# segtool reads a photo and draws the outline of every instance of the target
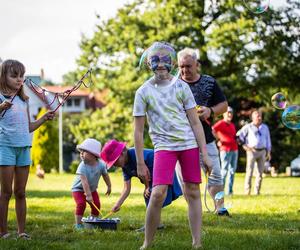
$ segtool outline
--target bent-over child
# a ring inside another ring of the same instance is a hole
[[[105,161],[107,165],[108,169],[113,166],[122,168],[123,177],[124,181],[124,185],[123,190],[120,197],[113,207],[111,211],[115,212],[119,211],[122,205],[125,201],[129,195],[131,191],[131,177],[138,177],[145,186],[144,192],[143,194],[146,206],[148,206],[151,194],[152,188],[153,169],[154,155],[154,149],[144,149],[143,152],[145,163],[150,173],[150,180],[145,180],[145,183],[137,174],[137,164],[136,159],[135,148],[126,148],[126,142],[120,142],[114,139],[107,142],[104,146],[101,153],[101,159]],[[172,203],[172,201],[177,199],[182,193],[176,174],[174,176],[172,185],[168,185],[167,195],[162,206],[163,207],[167,206]],[[164,224],[159,224],[158,229],[164,229]],[[145,227],[143,226],[136,231],[144,231]]]

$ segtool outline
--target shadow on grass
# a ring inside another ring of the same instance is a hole
[[[72,197],[72,191],[63,191],[59,190],[43,191],[31,190],[27,190],[26,193],[26,197],[31,198],[55,198],[68,197]],[[142,200],[143,198],[143,194],[133,193],[129,195],[131,196],[129,197],[140,197]],[[110,195],[109,197],[113,197],[113,198],[121,196],[119,192],[115,192],[115,193]],[[104,194],[100,194],[100,198],[104,196]]]

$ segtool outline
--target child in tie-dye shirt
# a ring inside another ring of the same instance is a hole
[[[153,187],[149,205],[147,209],[145,227],[145,238],[142,249],[147,248],[151,243],[160,220],[161,210],[162,204],[166,196],[168,185],[172,185],[176,162],[178,160],[182,167],[182,173],[185,184],[185,188],[184,193],[187,200],[189,211],[189,218],[192,235],[192,245],[195,247],[201,247],[201,228],[202,218],[201,203],[199,185],[201,182],[201,174],[199,166],[199,149],[202,154],[202,159],[209,171],[211,164],[205,148],[206,143],[202,126],[199,120],[195,109],[196,105],[193,95],[188,85],[184,82],[170,74],[176,62],[176,53],[170,44],[163,42],[155,42],[152,46],[145,51],[142,58],[146,58],[146,63],[153,72],[154,76],[145,82],[136,92],[135,97],[133,114],[135,122],[135,127],[134,136],[137,160],[137,169],[139,177],[146,180],[150,177],[149,172],[145,164],[143,157],[143,139],[145,118],[146,116],[149,126],[149,132],[155,151],[154,159],[153,182]]]

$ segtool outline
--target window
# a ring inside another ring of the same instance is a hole
[[[74,98],[74,102],[75,106],[78,106],[76,107],[80,106],[80,99],[76,98],[75,100]]]
[[[72,100],[71,99],[67,99],[67,107],[71,107],[72,105]]]

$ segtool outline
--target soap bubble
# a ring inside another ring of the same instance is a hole
[[[255,14],[259,14],[263,13],[269,8],[270,0],[243,0],[244,6],[253,13]]]
[[[283,93],[279,92],[277,93],[276,93],[271,97],[271,101],[273,106],[278,109],[285,109],[286,105],[287,105],[287,101],[285,95]]]
[[[298,105],[291,105],[286,108],[282,114],[282,121],[285,126],[291,129],[300,129],[300,106]]]
[[[224,199],[224,194],[225,196],[224,191],[222,191],[218,192],[215,196],[215,200],[217,201],[222,199],[223,197]]]
[[[140,59],[139,64],[139,68],[141,69],[144,67],[148,68],[148,67],[153,70],[155,70],[160,62],[164,64],[171,74],[172,73],[173,75],[177,74],[173,72],[176,64],[176,53],[171,44],[170,44],[166,42],[154,42],[151,46],[144,51]]]

